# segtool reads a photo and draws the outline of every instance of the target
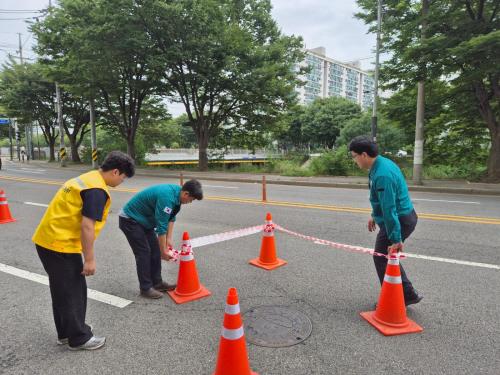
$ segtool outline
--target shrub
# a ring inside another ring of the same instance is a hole
[[[340,146],[336,151],[331,151],[327,152],[316,158],[311,161],[310,168],[313,174],[318,175],[323,175],[346,176],[353,170],[353,165],[350,157],[347,151],[347,146]]]

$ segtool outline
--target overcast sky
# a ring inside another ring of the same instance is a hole
[[[367,33],[367,28],[361,20],[355,19],[353,14],[358,10],[354,0],[271,0],[273,7],[273,14],[284,34],[302,35],[306,48],[325,47],[327,56],[340,61],[347,62],[361,59],[362,69],[370,69],[374,61],[375,36]],[[19,37],[17,33],[21,33],[23,48],[23,58],[35,58],[32,49],[33,38],[28,31],[25,18],[35,17],[37,13],[16,13],[12,11],[27,10],[40,10],[48,6],[50,0],[0,0],[0,64],[5,62],[9,53],[14,55],[18,54]],[[52,0],[53,4],[57,4],[57,0]]]

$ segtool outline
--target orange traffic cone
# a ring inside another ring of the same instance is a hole
[[[200,284],[197,272],[196,265],[190,243],[189,234],[184,231],[180,259],[180,263],[176,290],[167,292],[176,303],[181,304],[205,297],[211,295],[210,291]]]
[[[236,288],[230,288],[228,292],[221,337],[220,342],[216,369],[213,375],[259,375],[250,369],[247,352],[242,320],[240,314],[240,310],[237,292]]]
[[[3,190],[0,190],[0,224],[3,224],[16,221],[11,215],[6,196]]]
[[[267,212],[265,226],[263,231],[263,235],[261,247],[260,254],[259,258],[256,258],[249,261],[249,263],[255,266],[268,270],[272,270],[278,267],[285,265],[287,262],[281,259],[277,258],[276,252],[276,248],[274,234],[274,227],[271,214]]]
[[[413,321],[407,318],[399,263],[399,256],[391,254],[388,261],[385,275],[378,303],[375,311],[363,312],[359,314],[383,334],[387,336],[422,332],[423,328]]]

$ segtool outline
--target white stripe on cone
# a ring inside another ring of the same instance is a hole
[[[245,335],[244,334],[243,326],[237,329],[231,329],[223,328],[222,331],[222,337],[228,340],[236,340],[241,338]]]
[[[225,313],[229,315],[236,315],[240,313],[240,308],[239,304],[235,304],[237,305],[226,305],[225,309]]]

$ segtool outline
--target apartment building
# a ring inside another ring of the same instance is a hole
[[[366,109],[372,107],[374,92],[374,81],[371,74],[360,69],[359,63],[343,63],[330,58],[326,56],[324,47],[320,47],[314,49],[306,50],[306,57],[302,64],[309,67],[311,71],[300,77],[306,84],[298,88],[299,100],[302,104],[308,104],[317,98],[324,98],[334,96],[338,96],[346,98],[359,104],[362,108]]]

